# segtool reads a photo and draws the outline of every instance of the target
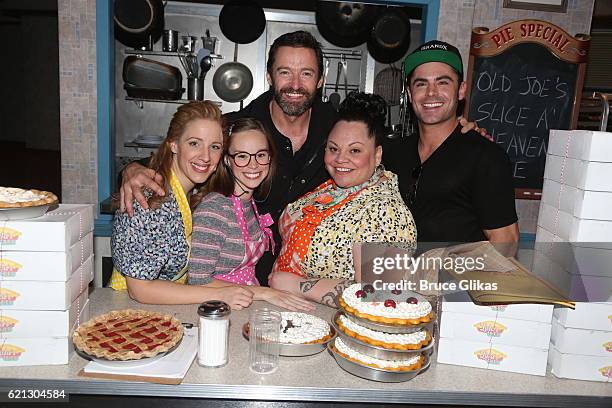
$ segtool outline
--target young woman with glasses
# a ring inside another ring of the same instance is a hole
[[[192,285],[202,285],[219,288],[241,286],[246,290],[232,299],[232,308],[237,309],[248,307],[253,300],[262,300],[290,310],[313,310],[315,306],[301,296],[260,286],[255,275],[255,265],[265,251],[275,249],[270,227],[272,220],[269,214],[259,215],[256,204],[257,200],[265,199],[268,193],[275,168],[275,146],[268,132],[260,122],[251,118],[241,118],[228,126],[224,136],[224,153],[221,164],[201,194],[202,198],[193,215],[193,233],[188,282]]]

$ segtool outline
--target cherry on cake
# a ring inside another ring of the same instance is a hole
[[[51,204],[57,202],[58,198],[51,192],[31,189],[32,190],[25,190],[20,188],[8,187],[0,187],[0,208],[14,208],[31,207]]]
[[[281,312],[281,324],[279,342],[287,344],[307,344],[322,343],[328,340],[331,336],[331,331],[329,323],[318,317],[309,314],[297,312]]]
[[[397,360],[388,360],[380,359],[368,356],[354,349],[344,342],[338,336],[334,341],[334,348],[337,353],[343,357],[356,363],[367,366],[392,371],[409,371],[416,370],[422,367],[425,359],[421,354],[413,355],[405,359]]]
[[[417,293],[410,291],[395,290],[392,292],[382,291],[378,291],[370,284],[355,283],[344,290],[339,300],[340,306],[348,313],[373,322],[396,325],[412,325],[430,322],[433,317],[432,306],[424,297]]]
[[[432,339],[431,334],[425,329],[412,333],[406,334],[398,334],[372,330],[353,321],[344,315],[340,314],[336,321],[338,327],[341,331],[349,336],[359,340],[370,345],[391,350],[418,350],[428,345]]]

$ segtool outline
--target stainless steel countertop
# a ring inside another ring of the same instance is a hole
[[[16,388],[63,389],[70,394],[157,396],[245,400],[308,401],[325,401],[375,403],[403,403],[548,407],[612,407],[612,384],[560,379],[549,374],[543,377],[441,364],[434,362],[428,370],[407,383],[378,383],[356,377],[342,370],[327,352],[307,357],[281,358],[279,369],[271,375],[255,375],[248,368],[248,344],[241,334],[241,328],[248,318],[248,310],[232,312],[231,323],[229,363],[225,367],[213,369],[201,367],[194,362],[181,385],[171,385],[103,380],[80,377],[76,375],[88,362],[74,353],[68,365],[53,366],[3,367],[0,371],[0,391]],[[171,306],[143,305],[130,300],[126,293],[98,287],[90,296],[91,316],[118,309],[139,308],[174,314],[180,321],[197,323],[196,306]],[[335,310],[320,305],[315,314],[328,320]]]

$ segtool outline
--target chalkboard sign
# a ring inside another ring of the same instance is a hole
[[[504,148],[513,164],[514,184],[517,198],[539,199],[541,192],[548,141],[549,129],[574,129],[577,122],[579,99],[582,90],[589,40],[588,36],[579,35],[573,38],[555,25],[537,20],[520,20],[505,25],[491,32],[484,28],[477,28],[473,30],[468,71],[467,117],[487,129],[497,143]]]

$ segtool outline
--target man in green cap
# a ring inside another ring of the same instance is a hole
[[[516,243],[519,236],[510,161],[502,149],[473,130],[465,134],[461,134],[457,117],[466,94],[466,84],[463,79],[463,66],[460,53],[453,45],[440,41],[431,41],[422,45],[406,57],[403,66],[406,77],[405,87],[417,126],[417,135],[389,142],[384,148],[383,161],[388,169],[398,174],[402,197],[411,210],[417,226],[419,242],[451,242],[455,243],[488,240],[494,243]]]

